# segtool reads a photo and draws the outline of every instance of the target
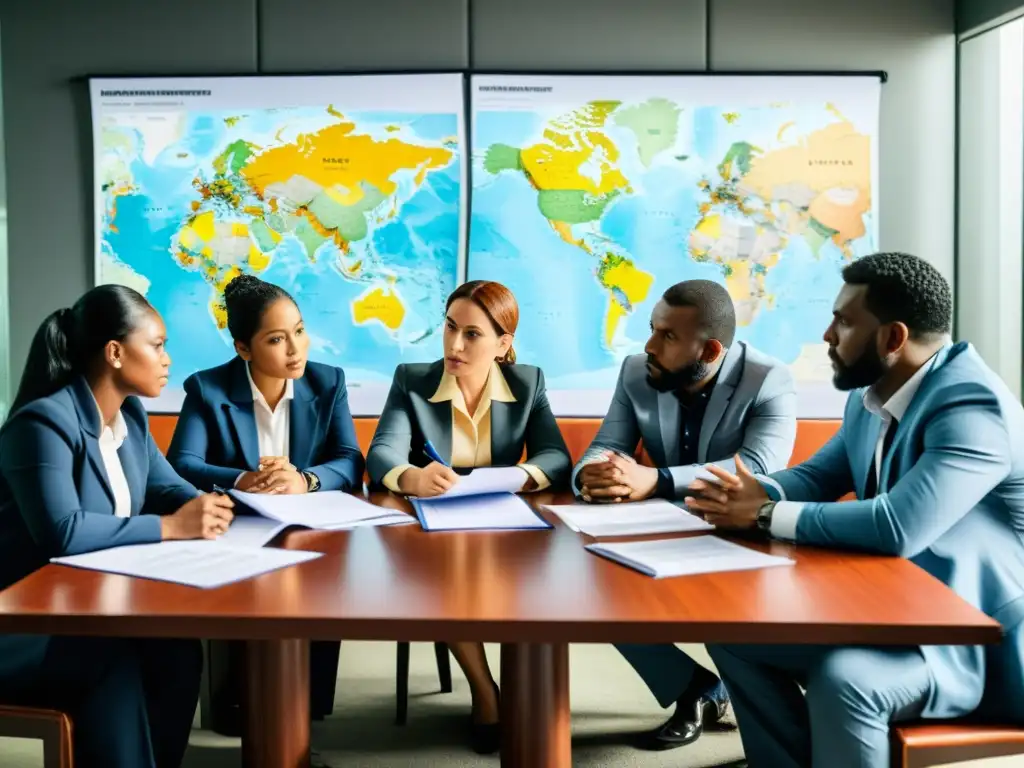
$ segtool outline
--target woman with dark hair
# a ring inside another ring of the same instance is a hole
[[[35,335],[11,414],[0,432],[0,589],[12,584],[56,557],[114,547],[173,539],[215,538],[230,525],[232,501],[224,496],[202,494],[176,474],[154,444],[140,397],[156,397],[166,383],[170,360],[165,348],[166,331],[159,315],[140,294],[127,287],[106,284],[88,291],[70,308],[51,313]],[[8,702],[55,707],[69,713],[74,723],[76,765],[102,768],[172,767],[182,762],[198,698],[203,654],[199,641],[20,636],[0,635],[0,697]]]
[[[433,363],[399,365],[366,460],[371,481],[398,493],[423,497],[440,495],[459,481],[454,469],[493,466],[519,466],[523,471],[523,491],[566,486],[571,469],[571,459],[547,400],[541,369],[517,364],[512,346],[519,317],[517,302],[507,287],[492,281],[471,281],[459,287],[447,298],[443,359]],[[472,739],[475,751],[486,753],[498,750],[498,688],[491,675],[481,642],[460,642],[449,645],[470,683],[473,698]],[[525,447],[527,462],[521,462]]]
[[[203,490],[233,487],[250,493],[301,494],[323,490],[360,491],[365,466],[349,408],[344,373],[340,368],[307,361],[309,340],[300,311],[291,296],[280,287],[244,273],[227,284],[225,291],[228,329],[234,341],[236,356],[225,364],[193,374],[183,383],[186,395],[167,457],[179,474]],[[339,642],[314,642],[311,651],[311,712],[317,720],[332,712],[338,662]],[[222,696],[218,694],[213,706],[216,731],[235,733],[239,728],[242,644],[214,644],[213,655],[227,654],[228,679]]]

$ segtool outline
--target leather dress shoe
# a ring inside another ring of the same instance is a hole
[[[500,723],[477,723],[473,722],[471,726],[471,746],[474,752],[483,755],[498,753],[500,746]]]
[[[478,754],[484,755],[497,753],[500,748],[500,722],[488,723],[480,723],[471,717],[471,748]],[[494,685],[495,695],[499,702],[499,712],[500,710],[500,692],[498,686]]]
[[[677,701],[675,712],[662,726],[644,736],[640,744],[644,749],[660,751],[685,746],[696,741],[704,731],[723,727],[719,724],[728,711],[729,698],[720,682],[695,696],[691,692],[687,692]]]

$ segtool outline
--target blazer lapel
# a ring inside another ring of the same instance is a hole
[[[231,391],[229,395],[231,402],[224,405],[228,420],[231,424],[238,447],[250,472],[256,470],[259,463],[259,449],[258,434],[255,422],[254,405],[252,392],[245,369],[246,362],[237,356],[231,367]]]
[[[450,400],[435,402],[426,401],[430,418],[421,425],[424,437],[430,441],[440,456],[450,464],[452,455],[452,405]]]
[[[293,465],[302,468],[312,466],[313,448],[317,441],[319,422],[319,404],[304,377],[294,382],[294,396],[290,404],[289,433],[289,459]]]
[[[924,378],[903,416],[899,421],[890,446],[883,458],[878,487],[878,493],[888,490],[890,469],[895,458],[901,449],[901,444],[905,439],[910,429],[910,425],[916,423],[920,409],[927,400],[930,388],[934,386],[937,379],[935,375],[948,360],[953,349],[954,345],[948,345],[937,352],[937,358],[932,364],[931,368]],[[874,457],[874,450],[881,433],[880,426],[875,435],[875,440],[872,444],[872,462]],[[961,342],[956,347],[965,344]]]
[[[703,417],[698,442],[698,461],[703,462],[707,461],[710,441],[718,427],[730,403],[743,371],[742,361],[744,356],[742,342],[737,342],[727,352]]]
[[[659,424],[662,441],[662,448],[665,462],[664,466],[669,467],[677,465],[679,460],[680,412],[678,400],[673,392],[659,392],[657,396],[657,407]]]
[[[869,418],[869,425],[866,431],[869,441],[867,448],[867,469],[861,473],[861,481],[859,497],[863,499],[868,486],[871,473],[876,472],[875,462],[875,458],[878,442],[882,434],[882,423],[881,419],[866,411]],[[881,492],[882,486],[880,482],[876,485],[876,494]]]
[[[505,466],[519,464],[521,455],[510,456],[509,431],[510,417],[509,408],[518,404],[493,400],[490,404],[490,424],[492,459],[492,466]]]
[[[138,450],[139,443],[143,439],[141,435],[133,433],[129,426],[129,434],[119,449],[118,454],[129,489],[131,502],[131,515],[134,516],[139,514],[145,502],[147,473],[145,469],[140,466],[142,451]]]
[[[442,360],[432,365],[418,382],[414,381],[408,382],[408,392],[418,393],[422,400],[424,411],[420,420],[420,427],[425,439],[430,441],[440,456],[450,464],[452,452],[452,404],[450,400],[430,400],[439,389],[444,371],[444,364]],[[432,460],[423,452],[424,461],[428,463]]]
[[[84,377],[79,376],[75,380],[72,390],[80,423],[86,435],[84,442],[86,454],[108,497],[113,512],[115,499],[108,475],[99,448],[98,440],[100,432],[100,413],[94,397]]]

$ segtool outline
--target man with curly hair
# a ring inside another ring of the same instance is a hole
[[[738,459],[735,473],[711,466],[716,481],[695,481],[689,505],[721,529],[747,529],[801,544],[851,549],[910,559],[1002,625],[1005,637],[999,645],[898,647],[720,646],[709,649],[732,699],[749,765],[770,768],[885,768],[890,765],[889,723],[918,718],[957,718],[968,714],[1024,724],[1024,407],[969,343],[950,344],[952,301],[949,285],[929,263],[904,253],[879,253],[848,264],[826,335],[837,389],[850,391],[841,430],[808,462],[768,476],[755,476]],[[836,501],[853,492],[857,500]]]

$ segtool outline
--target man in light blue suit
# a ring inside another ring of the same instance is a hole
[[[732,697],[749,765],[771,767],[888,768],[890,723],[915,718],[954,718],[969,714],[1024,723],[1024,408],[969,343],[949,344],[952,304],[949,285],[933,267],[911,255],[883,252],[848,265],[826,336],[837,388],[851,391],[840,430],[809,462],[782,472],[756,478],[740,461],[735,474],[715,469],[716,484],[697,480],[692,506],[721,528],[757,530],[801,544],[846,548],[908,558],[1003,626],[1004,640],[995,646],[853,647],[711,647],[711,654]],[[835,501],[854,491],[858,500]]]
[[[654,496],[680,500],[694,480],[707,474],[703,467],[710,462],[734,471],[736,453],[762,473],[784,469],[792,453],[796,431],[796,396],[792,376],[785,365],[736,340],[736,314],[731,298],[723,285],[707,280],[689,280],[670,287],[652,311],[651,334],[643,354],[625,359],[609,410],[594,441],[572,473],[574,491],[587,502],[634,501]],[[661,750],[683,746],[697,740],[704,729],[717,723],[727,711],[728,698],[718,678],[674,645],[621,644],[616,647],[643,678],[662,707],[677,705],[672,717],[652,733],[644,735],[639,746]],[[633,457],[641,440],[655,467],[640,465]]]

